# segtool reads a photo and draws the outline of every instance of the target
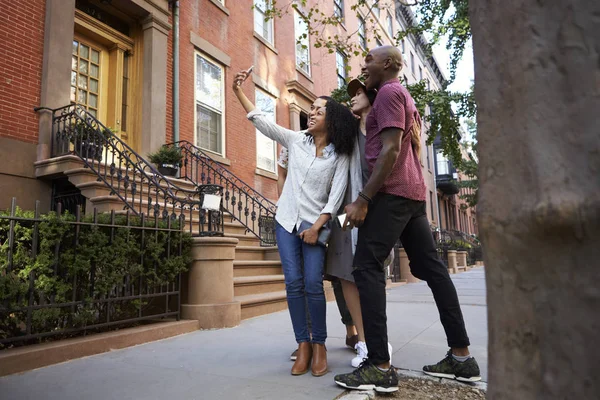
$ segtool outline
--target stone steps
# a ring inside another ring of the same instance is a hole
[[[286,290],[280,290],[282,291],[235,296],[233,300],[241,302],[241,316],[242,320],[262,315],[287,309]],[[324,281],[324,288],[325,294],[327,302],[335,299],[333,289],[328,281]]]
[[[269,275],[274,275],[283,274],[282,270],[281,261],[277,260],[238,260],[236,259],[233,264],[234,270],[234,277],[260,276]]]
[[[282,275],[268,274],[270,275],[261,275],[238,277],[233,277],[234,285],[234,296],[242,296],[274,292],[285,291],[285,285],[284,276]]]
[[[243,319],[286,309],[285,285],[277,247],[268,247],[260,246],[260,240],[230,215],[225,214],[224,222],[225,237],[238,239],[239,243],[236,248],[234,264],[234,295],[236,300],[241,302]],[[98,181],[96,173],[83,167],[83,163],[77,156],[67,155],[36,163],[36,176],[43,178],[55,178],[59,176],[65,176],[77,187],[88,200],[88,208],[95,208],[100,212],[109,212],[113,210],[118,214],[125,213],[122,202],[103,181]],[[147,183],[142,184],[140,176],[135,177],[138,193],[132,197],[130,189],[126,192],[121,180],[120,193],[139,209],[141,203],[141,209],[147,212],[149,196],[156,199]],[[192,182],[174,178],[166,178],[172,183],[182,189],[184,193],[196,190]],[[107,172],[106,178],[110,180],[111,176],[108,172],[109,164],[94,165],[102,173]],[[199,222],[199,214],[197,210],[191,214],[192,222]],[[166,209],[171,213],[175,208],[167,204]],[[159,205],[161,204],[162,196],[158,196]],[[117,184],[116,176],[112,175],[115,184]],[[120,168],[123,174],[127,172],[124,168]],[[328,292],[331,298],[331,287]],[[187,220],[191,217],[187,214]]]

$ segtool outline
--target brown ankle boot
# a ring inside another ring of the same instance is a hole
[[[303,342],[298,345],[297,357],[295,362],[291,370],[291,375],[300,375],[304,374],[308,372],[312,357],[313,353],[313,349],[310,342]]]
[[[313,352],[312,373],[313,376],[321,376],[325,375],[328,371],[327,358],[327,350],[324,344],[318,344],[314,343],[312,348]]]

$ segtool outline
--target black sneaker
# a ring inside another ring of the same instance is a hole
[[[297,349],[291,354],[290,359],[292,361],[296,361],[297,357],[297,353],[298,351]]]
[[[395,369],[392,365],[387,372],[382,371],[366,359],[356,370],[350,373],[335,376],[334,380],[336,384],[348,389],[365,390],[370,390],[374,389],[376,392],[387,393],[398,391],[398,377]]]
[[[472,357],[463,362],[456,361],[452,355],[451,349],[449,350],[444,359],[434,365],[429,365],[422,367],[425,374],[442,378],[455,379],[464,382],[476,382],[481,380],[480,371],[479,367],[475,359]]]

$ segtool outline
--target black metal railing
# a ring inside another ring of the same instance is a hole
[[[276,244],[275,233],[275,221],[276,205],[225,168],[199,148],[187,141],[181,141],[167,145],[180,147],[183,157],[181,172],[181,177],[192,182],[197,185],[210,184],[217,184],[223,187],[223,206],[235,220],[239,221],[246,228],[248,232],[253,234],[261,240],[261,245],[267,246]]]
[[[174,219],[185,218],[186,229],[194,236],[214,236],[223,235],[223,213],[219,211],[208,211],[203,208],[203,191],[182,188],[162,175],[148,162],[81,106],[73,104],[55,109],[40,107],[35,111],[46,110],[52,112],[52,157],[70,154],[78,156],[87,168],[97,176],[97,180],[104,183],[111,190],[110,196],[118,198],[123,204],[123,209],[138,215],[145,214],[149,216]],[[206,229],[211,220],[211,230]]]
[[[124,215],[117,215],[114,211],[109,214],[98,214],[95,210],[86,216],[77,208],[76,214],[61,214],[61,205],[57,204],[57,212],[40,216],[38,201],[34,211],[23,211],[17,208],[14,197],[10,210],[0,214],[0,349],[107,330],[116,327],[130,326],[149,320],[166,317],[179,319],[181,298],[181,274],[189,265],[191,236],[183,231],[183,216],[175,221],[158,216],[148,217],[143,213],[136,217],[129,209]]]
[[[86,202],[86,198],[82,195],[80,190],[69,181],[68,178],[54,179],[52,185],[52,195],[50,207],[51,211],[56,211],[58,204],[61,204],[63,212],[67,211],[74,214],[79,205],[81,212],[85,213]]]

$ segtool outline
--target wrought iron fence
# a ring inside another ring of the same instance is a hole
[[[53,157],[69,154],[73,154],[79,157],[87,168],[97,176],[97,180],[104,183],[111,190],[110,195],[121,200],[124,209],[138,216],[143,213],[149,216],[176,219],[183,217],[188,231],[196,236],[211,235],[209,236],[223,235],[223,224],[214,223],[223,220],[221,216],[214,216],[222,211],[207,212],[202,206],[203,200],[203,191],[183,188],[165,177],[160,172],[81,106],[73,104],[55,109],[39,107],[34,110],[52,112],[52,148],[51,153]],[[206,227],[209,219],[212,223],[210,232]]]
[[[478,260],[482,260],[482,250],[481,243],[475,238],[463,232],[454,230],[441,230],[433,232],[438,255],[443,262],[448,266],[448,250],[458,250],[467,251],[467,265],[473,265]]]
[[[125,215],[91,213],[84,217],[77,208],[76,215],[61,214],[61,205],[57,204],[57,212],[40,216],[38,201],[34,211],[25,212],[18,209],[14,198],[10,211],[0,213],[0,348],[31,344],[51,338],[64,338],[160,318],[180,318],[181,274],[188,267],[191,241],[191,236],[183,230],[183,218],[174,221],[169,218],[163,219],[158,215],[148,218],[142,212],[138,217],[128,210]]]
[[[224,193],[223,202],[224,208],[251,233],[261,240],[261,245],[267,246],[276,244],[274,228],[276,205],[214,160],[199,148],[187,141],[180,141],[167,146],[178,146],[181,150],[183,157],[183,165],[181,169],[181,176],[197,185],[208,184],[217,184],[223,186]]]

